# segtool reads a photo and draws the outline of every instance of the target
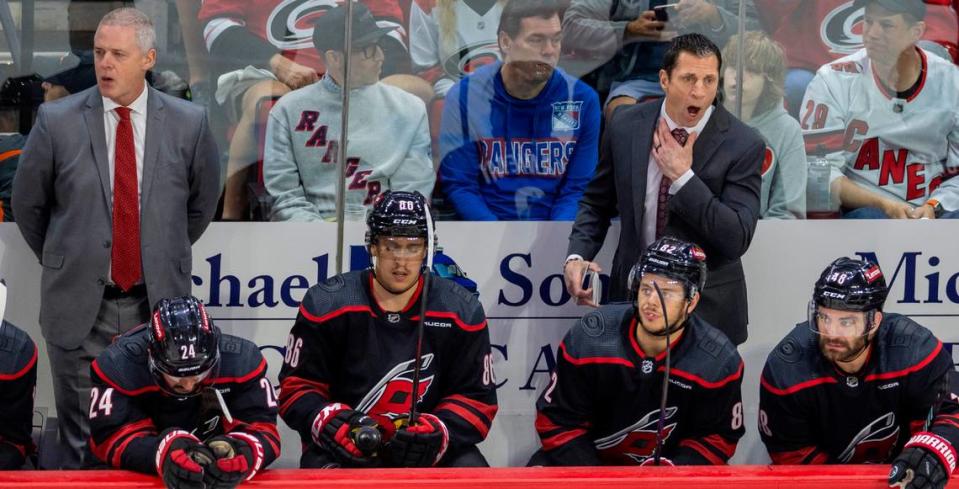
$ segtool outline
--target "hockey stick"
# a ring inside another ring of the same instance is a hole
[[[423,340],[425,316],[427,309],[427,303],[431,274],[435,244],[435,237],[432,217],[428,205],[424,205],[424,209],[427,227],[427,237],[426,235],[427,246],[426,269],[424,273],[424,280],[420,300],[420,311],[416,334],[416,340],[415,361],[412,382],[412,391],[410,403],[409,420],[409,424],[413,425],[417,416],[418,391],[421,373],[422,353],[422,344]]]
[[[664,364],[664,373],[657,426],[656,437],[656,444],[653,455],[654,465],[659,466],[664,442],[663,437],[663,431],[665,420],[666,407],[670,374],[671,361],[670,352],[670,336],[668,319],[664,296],[658,284],[653,280],[653,285],[659,299],[663,314],[665,336],[666,340],[666,354]]]

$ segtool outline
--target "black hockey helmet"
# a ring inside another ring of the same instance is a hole
[[[427,238],[429,233],[428,219],[433,219],[428,210],[428,204],[425,197],[417,191],[410,192],[404,191],[387,191],[377,198],[367,216],[367,222],[366,245],[372,245],[380,236],[393,237]]]
[[[663,237],[650,244],[638,262],[631,269],[628,280],[628,288],[631,297],[635,298],[642,275],[648,273],[660,275],[677,280],[683,283],[688,298],[703,290],[707,277],[706,254],[698,245],[672,237]]]
[[[813,296],[813,301],[816,305],[838,310],[857,311],[881,310],[888,294],[888,288],[881,270],[877,264],[845,257],[841,257],[832,262],[821,274],[814,287]]]
[[[155,308],[151,318],[148,350],[150,370],[161,389],[174,396],[184,396],[184,393],[173,391],[164,379],[162,374],[174,377],[200,377],[205,379],[214,374],[219,363],[219,331],[210,319],[201,301],[191,296],[183,296],[170,299],[162,299]],[[187,395],[195,395],[199,389],[193,393]]]

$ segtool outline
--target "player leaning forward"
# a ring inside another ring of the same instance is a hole
[[[267,364],[256,345],[247,340],[221,333],[208,316],[202,302],[190,296],[159,300],[150,322],[121,336],[91,363],[92,386],[89,413],[92,452],[97,458],[113,467],[160,475],[167,487],[180,489],[231,488],[252,477],[280,455],[280,441],[276,426],[276,398],[271,384],[265,376]]]
[[[882,273],[876,264],[840,257],[824,270],[815,285],[807,322],[797,325],[769,355],[761,379],[759,429],[774,464],[892,463],[889,479],[890,486],[917,489],[944,487],[956,465],[955,443],[959,440],[959,406],[956,402],[956,376],[952,359],[942,343],[928,330],[905,316],[881,312],[888,292]]]
[[[373,268],[337,275],[308,289],[288,340],[287,353],[281,373],[280,416],[300,434],[304,446],[300,467],[372,467],[487,466],[486,462],[476,446],[487,434],[497,409],[488,331],[483,307],[470,292],[449,280],[423,275],[425,260],[435,241],[428,238],[433,226],[425,199],[419,192],[384,192],[367,216],[367,241]],[[413,389],[412,378],[419,363],[418,413],[411,423],[409,418]],[[417,331],[420,312],[425,309],[421,354],[417,356]]]
[[[627,286],[635,302],[606,305],[584,316],[562,340],[553,379],[538,399],[536,426],[544,449],[532,457],[530,465],[686,465],[725,464],[735,451],[738,440],[744,434],[741,395],[743,360],[725,335],[693,313],[706,280],[706,255],[698,245],[665,236],[651,244],[631,271]]]

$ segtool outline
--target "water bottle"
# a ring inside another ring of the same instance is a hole
[[[834,218],[838,217],[838,208],[833,204],[830,192],[830,184],[831,166],[828,160],[821,154],[812,156],[808,166],[808,177],[806,190],[807,210],[807,218],[814,219]]]

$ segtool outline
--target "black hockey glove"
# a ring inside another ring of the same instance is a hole
[[[928,432],[920,432],[913,436],[906,444],[900,455],[893,461],[888,480],[889,487],[905,489],[941,489],[945,487],[953,470],[956,466],[956,451],[947,440],[935,434]]]
[[[371,418],[340,403],[332,403],[325,407],[316,417],[312,426],[312,436],[315,443],[332,454],[343,467],[370,467],[380,464],[376,451],[379,447],[378,440],[375,444],[367,443],[373,430],[377,430],[378,424]],[[357,444],[357,440],[361,440],[362,450]]]
[[[197,438],[185,431],[173,428],[165,430],[160,436],[161,439],[156,456],[156,463],[157,471],[168,489],[204,489],[204,468],[196,460],[207,460],[213,457],[209,449],[200,443]]]
[[[447,449],[449,440],[448,430],[442,421],[432,414],[424,413],[418,415],[414,425],[400,425],[388,445],[393,465],[404,467],[428,467],[435,466],[441,460]]]
[[[0,436],[0,470],[16,470],[22,468],[25,462],[25,457],[13,443],[5,442]]]
[[[207,489],[231,489],[243,481],[251,479],[262,465],[263,457],[263,451],[259,441],[251,435],[239,432],[226,435],[220,435],[209,439],[204,443],[209,448],[215,459],[206,464],[204,481]]]

